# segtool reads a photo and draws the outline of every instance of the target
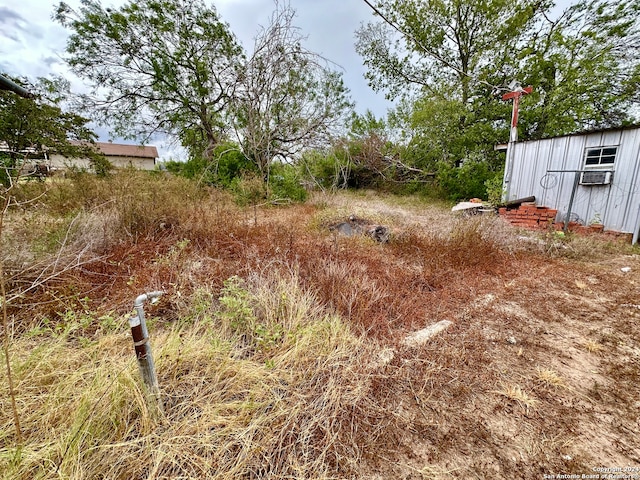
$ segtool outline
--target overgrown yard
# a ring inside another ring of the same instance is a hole
[[[595,238],[555,239],[552,235],[524,236],[497,218],[456,218],[445,208],[415,199],[364,194],[317,195],[303,205],[240,210],[224,195],[177,179],[125,173],[104,181],[85,176],[52,185],[42,199],[8,215],[2,250],[8,277],[11,363],[23,443],[15,431],[6,372],[0,387],[0,471],[3,479],[64,479],[295,478],[348,479],[507,478],[543,479],[545,475],[601,475],[600,468],[619,468],[631,478],[640,475],[640,263],[637,249]],[[140,381],[127,322],[135,296],[153,289],[166,291],[159,304],[146,306],[164,408],[160,411],[147,397]],[[341,237],[326,228],[352,214],[391,227],[391,240],[383,245],[364,237]],[[408,334],[444,319],[453,325],[422,346],[408,347],[402,341]],[[42,186],[25,186],[24,198],[34,198]]]

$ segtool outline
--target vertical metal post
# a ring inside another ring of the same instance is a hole
[[[154,393],[158,391],[158,383],[150,345],[148,336],[144,335],[139,316],[134,316],[129,319],[134,346],[136,356],[141,375],[145,384]]]
[[[509,141],[507,148],[505,172],[503,183],[503,193],[502,202],[505,203],[509,201],[509,197],[511,189],[511,185],[513,168],[513,159],[515,142]]]
[[[135,352],[140,372],[144,382],[154,396],[160,401],[159,396],[159,389],[157,377],[149,339],[149,335],[146,323],[143,306],[144,302],[148,300],[155,301],[163,292],[156,291],[138,296],[133,304],[137,314],[129,318],[129,323],[133,340]]]
[[[638,240],[640,233],[640,205],[639,205],[636,223],[632,240],[632,245],[635,245],[638,241]]]
[[[514,90],[503,95],[502,100],[513,100],[512,117],[511,121],[509,141],[507,149],[507,156],[505,168],[503,202],[508,202],[511,189],[511,185],[513,170],[513,164],[515,159],[514,154],[514,147],[517,141],[518,136],[518,132],[517,128],[519,112],[519,103],[520,99],[523,95],[530,94],[534,88],[530,86],[522,88],[518,82],[513,82],[509,87]]]
[[[520,91],[519,94],[514,96],[513,98],[512,119],[510,131],[510,137],[509,142],[515,143],[518,139],[518,130],[517,128],[519,112],[519,101],[521,97],[522,93]]]
[[[568,231],[570,219],[576,191],[578,186],[580,175],[580,171],[576,171],[575,174],[573,186],[569,202],[568,209],[565,220],[563,228],[563,232],[566,234]]]
[[[517,127],[520,94],[513,97],[512,117],[510,129],[510,134],[507,149],[504,183],[504,190],[503,188],[504,195],[503,202],[509,201],[509,193],[510,195],[514,158],[514,148],[517,141],[518,132]]]

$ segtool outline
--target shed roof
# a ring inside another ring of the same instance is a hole
[[[585,135],[615,131],[631,130],[640,128],[640,123],[638,124],[631,124],[622,126],[602,128],[587,129],[580,131],[572,133],[562,135],[540,138],[541,139],[522,140],[517,143],[537,142],[535,141],[549,140],[554,138],[569,137]]]
[[[145,158],[158,158],[158,152],[156,146],[145,146],[125,144],[120,144],[109,142],[95,142],[100,152],[107,156],[119,156]]]

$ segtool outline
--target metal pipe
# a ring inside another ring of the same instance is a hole
[[[638,242],[638,238],[640,234],[640,205],[639,207],[636,222],[636,224],[632,240],[632,245],[634,245]]]
[[[153,291],[138,296],[134,302],[134,308],[140,318],[143,330],[144,335],[148,338],[148,332],[145,319],[143,305],[146,301],[150,300],[152,304],[156,302],[160,296],[165,292],[161,291]]]
[[[537,197],[533,196],[528,196],[530,197],[526,197],[509,201],[503,204],[503,206],[508,207],[514,207],[519,206],[523,203],[528,202],[535,202]]]
[[[568,209],[563,229],[563,231],[565,234],[568,232],[571,213],[578,184],[579,184],[580,172],[576,171],[575,174],[573,186],[569,202]]]
[[[134,307],[136,314],[130,317],[128,321],[130,326],[138,365],[144,382],[147,386],[152,394],[159,400],[159,390],[156,372],[151,349],[144,311],[143,305],[148,299],[153,303],[165,292],[159,291],[154,291],[138,296],[134,302]]]
[[[508,201],[511,190],[511,185],[513,169],[513,163],[514,149],[515,143],[510,140],[508,144],[506,158],[505,168],[505,172],[503,180],[503,189],[502,202],[504,203]]]
[[[25,98],[32,98],[34,95],[30,92],[21,86],[17,84],[8,78],[0,74],[0,90],[8,90],[13,92]]]
[[[511,186],[515,157],[514,148],[518,139],[518,131],[517,126],[518,122],[520,98],[524,95],[532,93],[534,87],[530,86],[523,88],[518,81],[512,81],[509,87],[512,91],[505,93],[502,97],[503,101],[513,100],[512,117],[510,127],[510,133],[506,159],[504,180],[503,178],[504,188],[502,202],[508,202],[511,191]]]

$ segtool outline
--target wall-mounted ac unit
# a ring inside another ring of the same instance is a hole
[[[611,183],[612,177],[612,171],[601,171],[595,170],[593,171],[588,171],[582,172],[580,179],[580,185],[606,185]]]

